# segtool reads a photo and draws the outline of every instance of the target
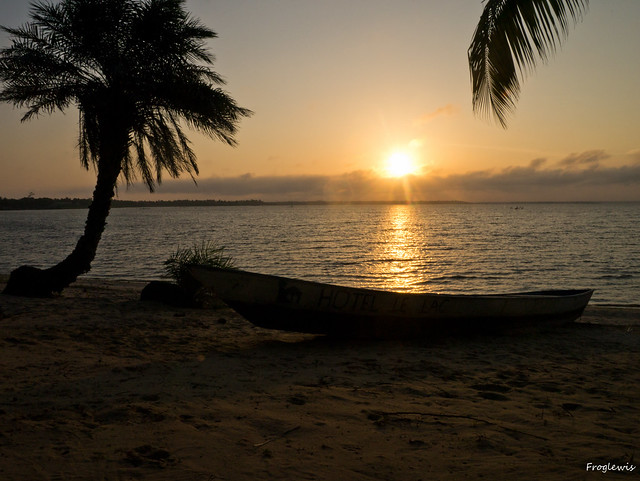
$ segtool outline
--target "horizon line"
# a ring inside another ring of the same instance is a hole
[[[222,206],[240,206],[319,205],[431,205],[462,204],[471,205],[494,204],[567,204],[636,203],[640,202],[636,200],[623,201],[617,200],[577,200],[555,201],[472,201],[450,200],[416,200],[412,201],[404,200],[339,200],[333,201],[316,199],[307,201],[301,200],[264,201],[259,199],[225,200],[221,199],[187,199],[165,200],[133,200],[113,199],[111,208],[144,207]],[[91,198],[77,198],[25,197],[16,199],[0,197],[0,210],[38,210],[77,209],[88,208],[92,200]]]

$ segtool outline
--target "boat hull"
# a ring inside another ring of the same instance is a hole
[[[557,290],[495,295],[466,295],[417,293],[403,293],[339,286],[235,270],[210,268],[203,266],[193,266],[189,269],[193,277],[249,321],[260,327],[290,331],[352,337],[395,338],[420,337],[441,333],[486,331],[531,325],[571,322],[581,315],[593,292],[589,289],[571,290]]]

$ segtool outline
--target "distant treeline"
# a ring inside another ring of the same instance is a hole
[[[42,198],[26,197],[19,199],[12,199],[0,197],[0,210],[35,210],[58,209],[85,209],[89,207],[92,199],[72,198]],[[112,208],[133,207],[164,207],[201,206],[256,205],[263,205],[264,203],[259,200],[245,200],[235,201],[213,200],[182,200],[168,201],[164,200],[154,201],[136,201],[120,200],[114,199],[112,202]]]
[[[178,200],[138,201],[120,200],[114,199],[112,203],[112,208],[141,207],[174,207],[197,206],[251,206],[274,205],[376,205],[409,204],[409,202],[403,201],[298,201],[266,202],[254,199],[233,201],[217,200]],[[89,207],[92,199],[72,198],[37,198],[30,196],[19,199],[12,199],[0,197],[0,210],[35,210],[58,209],[85,209]],[[466,202],[458,201],[419,201],[411,203],[420,204],[461,204]]]

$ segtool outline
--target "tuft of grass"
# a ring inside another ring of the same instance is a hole
[[[217,245],[214,241],[202,241],[201,243],[185,248],[178,248],[164,263],[165,277],[174,279],[176,283],[184,288],[189,289],[191,282],[188,270],[189,265],[197,264],[213,267],[233,269],[236,266],[231,256],[225,255],[224,251],[226,247]]]

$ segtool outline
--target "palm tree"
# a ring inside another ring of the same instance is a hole
[[[11,35],[12,44],[0,51],[0,99],[27,108],[23,121],[75,105],[79,112],[79,150],[82,167],[95,167],[97,180],[83,233],[71,254],[59,264],[47,269],[23,266],[13,271],[4,292],[17,295],[46,296],[62,290],[90,269],[103,231],[119,177],[129,184],[139,176],[152,192],[165,170],[172,178],[186,172],[193,178],[198,172],[196,157],[184,132],[185,125],[232,145],[239,120],[252,112],[236,105],[235,101],[219,87],[225,82],[211,68],[213,57],[206,48],[205,42],[217,35],[185,12],[183,0],[63,0],[57,4],[34,3],[30,11],[31,22],[19,28],[2,28]]]
[[[588,0],[486,0],[483,12],[473,37],[468,53],[472,84],[473,106],[475,112],[483,114],[492,114],[505,129],[507,114],[513,111],[520,92],[520,79],[535,68],[537,59],[545,61],[552,55],[567,35],[570,21],[578,22],[588,7]]]

